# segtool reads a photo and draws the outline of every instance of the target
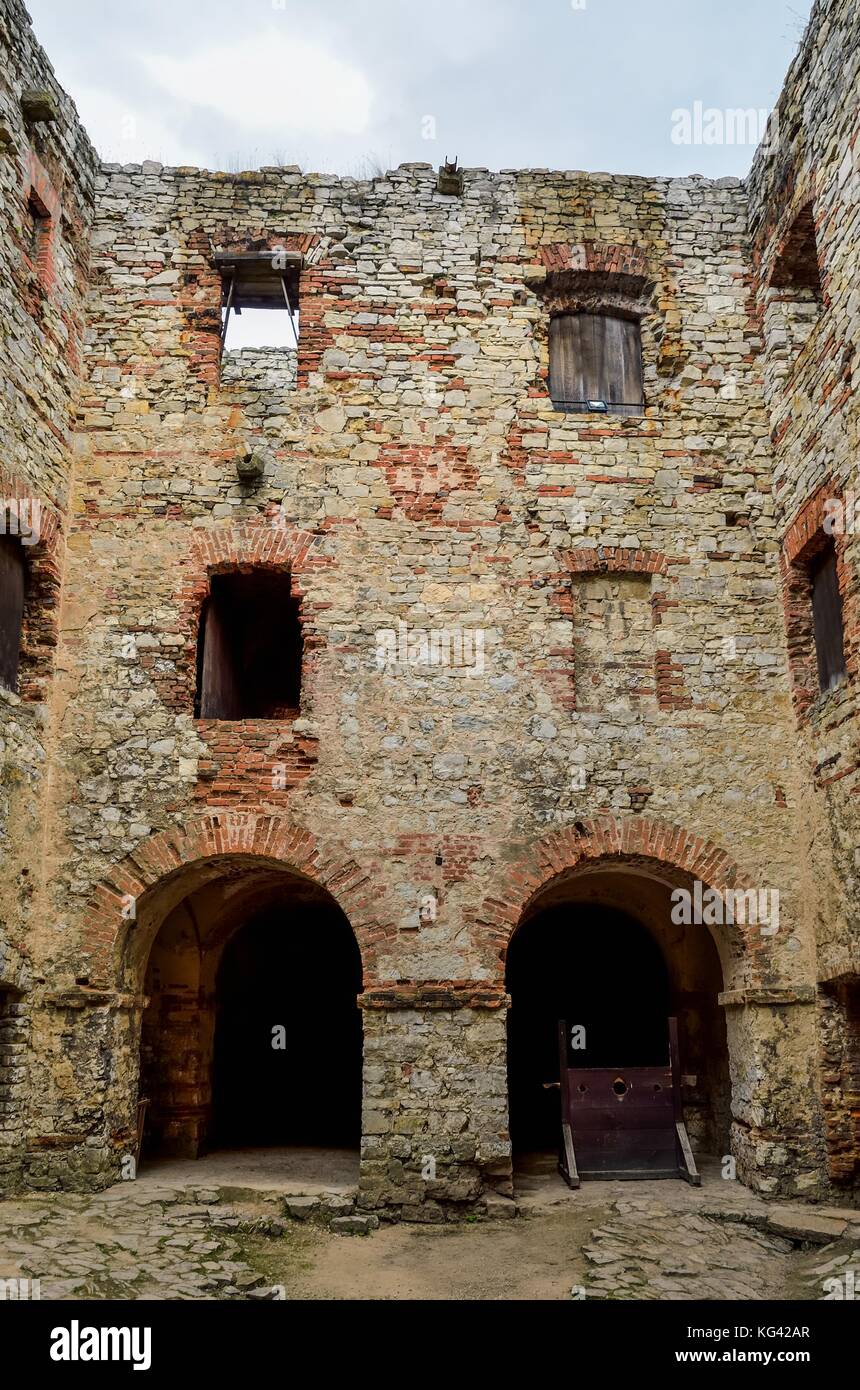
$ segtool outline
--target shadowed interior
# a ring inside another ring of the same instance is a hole
[[[145,990],[149,1002],[143,1018],[141,1042],[141,1094],[149,1101],[143,1157],[195,1157],[216,1147],[358,1145],[360,1139],[362,1027],[356,1000],[361,988],[361,955],[346,916],[327,892],[297,876],[260,869],[216,878],[187,895],[166,915],[154,942],[147,965]]]
[[[553,887],[534,904],[512,939],[508,955],[507,986],[512,1002],[508,1023],[510,1131],[515,1154],[556,1150],[561,1139],[559,1090],[543,1088],[559,1078],[557,1024],[562,1019],[568,1024],[568,1042],[575,1025],[584,1030],[584,1045],[569,1052],[571,1066],[624,1068],[665,1064],[669,1057],[668,1016],[678,1016],[685,1116],[691,1140],[697,1151],[728,1153],[729,1087],[725,1023],[716,998],[723,984],[718,954],[706,927],[672,924],[670,889],[643,875],[613,871],[585,876]]]

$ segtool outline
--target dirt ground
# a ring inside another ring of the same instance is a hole
[[[594,1215],[566,1212],[562,1215],[526,1221],[444,1227],[388,1226],[361,1238],[338,1237],[313,1227],[294,1234],[286,1260],[275,1245],[256,1241],[244,1247],[247,1262],[266,1271],[267,1283],[284,1286],[286,1299],[547,1300],[570,1299],[573,1285],[582,1285],[588,1268],[582,1247],[587,1243]]]
[[[709,1167],[699,1188],[680,1181],[593,1182],[572,1193],[558,1178],[553,1161],[538,1162],[519,1176],[516,1203],[498,1199],[484,1218],[437,1225],[388,1224],[357,1209],[350,1165],[334,1154],[321,1184],[319,1156],[235,1155],[197,1163],[187,1173],[181,1164],[153,1168],[132,1181],[95,1194],[39,1193],[0,1201],[0,1298],[160,1300],[226,1299],[341,1300],[813,1300],[853,1296],[860,1283],[860,1211],[763,1200]],[[23,1287],[38,1280],[38,1294]]]

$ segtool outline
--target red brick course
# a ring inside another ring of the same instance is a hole
[[[591,818],[525,846],[517,857],[506,860],[504,896],[487,896],[475,920],[475,942],[486,952],[501,984],[509,942],[527,907],[552,882],[597,862],[625,864],[648,861],[670,871],[684,887],[692,878],[719,890],[750,887],[750,880],[726,851],[712,841],[671,823],[641,816],[617,817],[608,815]],[[749,932],[749,940],[739,942],[747,950],[759,947],[762,937]],[[724,928],[738,941],[747,928],[737,925]]]

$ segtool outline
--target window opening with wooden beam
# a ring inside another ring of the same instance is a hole
[[[221,351],[255,347],[297,350],[299,338],[299,280],[302,264],[302,255],[279,247],[264,252],[220,253],[213,258],[221,276]]]

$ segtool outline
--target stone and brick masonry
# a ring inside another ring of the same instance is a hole
[[[600,882],[662,885],[778,889],[780,930],[741,924],[713,927],[727,1035],[731,1146],[741,1180],[761,1191],[817,1196],[856,1184],[858,1165],[857,919],[860,852],[858,537],[837,536],[849,679],[823,696],[814,685],[802,566],[821,529],[821,501],[858,485],[860,159],[857,128],[858,8],[855,0],[820,0],[778,105],[779,139],[758,153],[747,181],[466,168],[461,192],[440,193],[434,168],[413,163],[366,182],[279,167],[232,175],[189,168],[101,164],[15,0],[0,0],[0,175],[4,320],[0,343],[4,496],[39,499],[42,533],[31,554],[19,693],[0,691],[0,1187],[94,1187],[113,1181],[134,1144],[142,1038],[156,1002],[177,1050],[165,1061],[160,1123],[179,1144],[206,1142],[215,960],[241,915],[274,892],[339,906],[361,949],[364,1050],[361,1199],[366,1207],[431,1218],[510,1190],[505,961],[511,934],[544,898],[599,897]],[[199,616],[212,575],[240,568],[288,572],[302,611],[302,708],[286,720],[200,721],[194,711]],[[645,406],[640,416],[558,413],[548,395],[548,324],[558,308],[614,303],[622,293],[641,311]],[[299,349],[220,354],[220,253],[281,248],[301,253]],[[482,634],[481,666],[380,662],[378,634],[400,628]],[[813,225],[820,289],[791,271]],[[176,945],[169,984],[147,967],[158,934]],[[241,479],[235,464],[252,449],[265,459],[261,478]],[[174,924],[192,902],[199,931],[194,945]],[[289,990],[326,998],[326,979],[294,980]]]

